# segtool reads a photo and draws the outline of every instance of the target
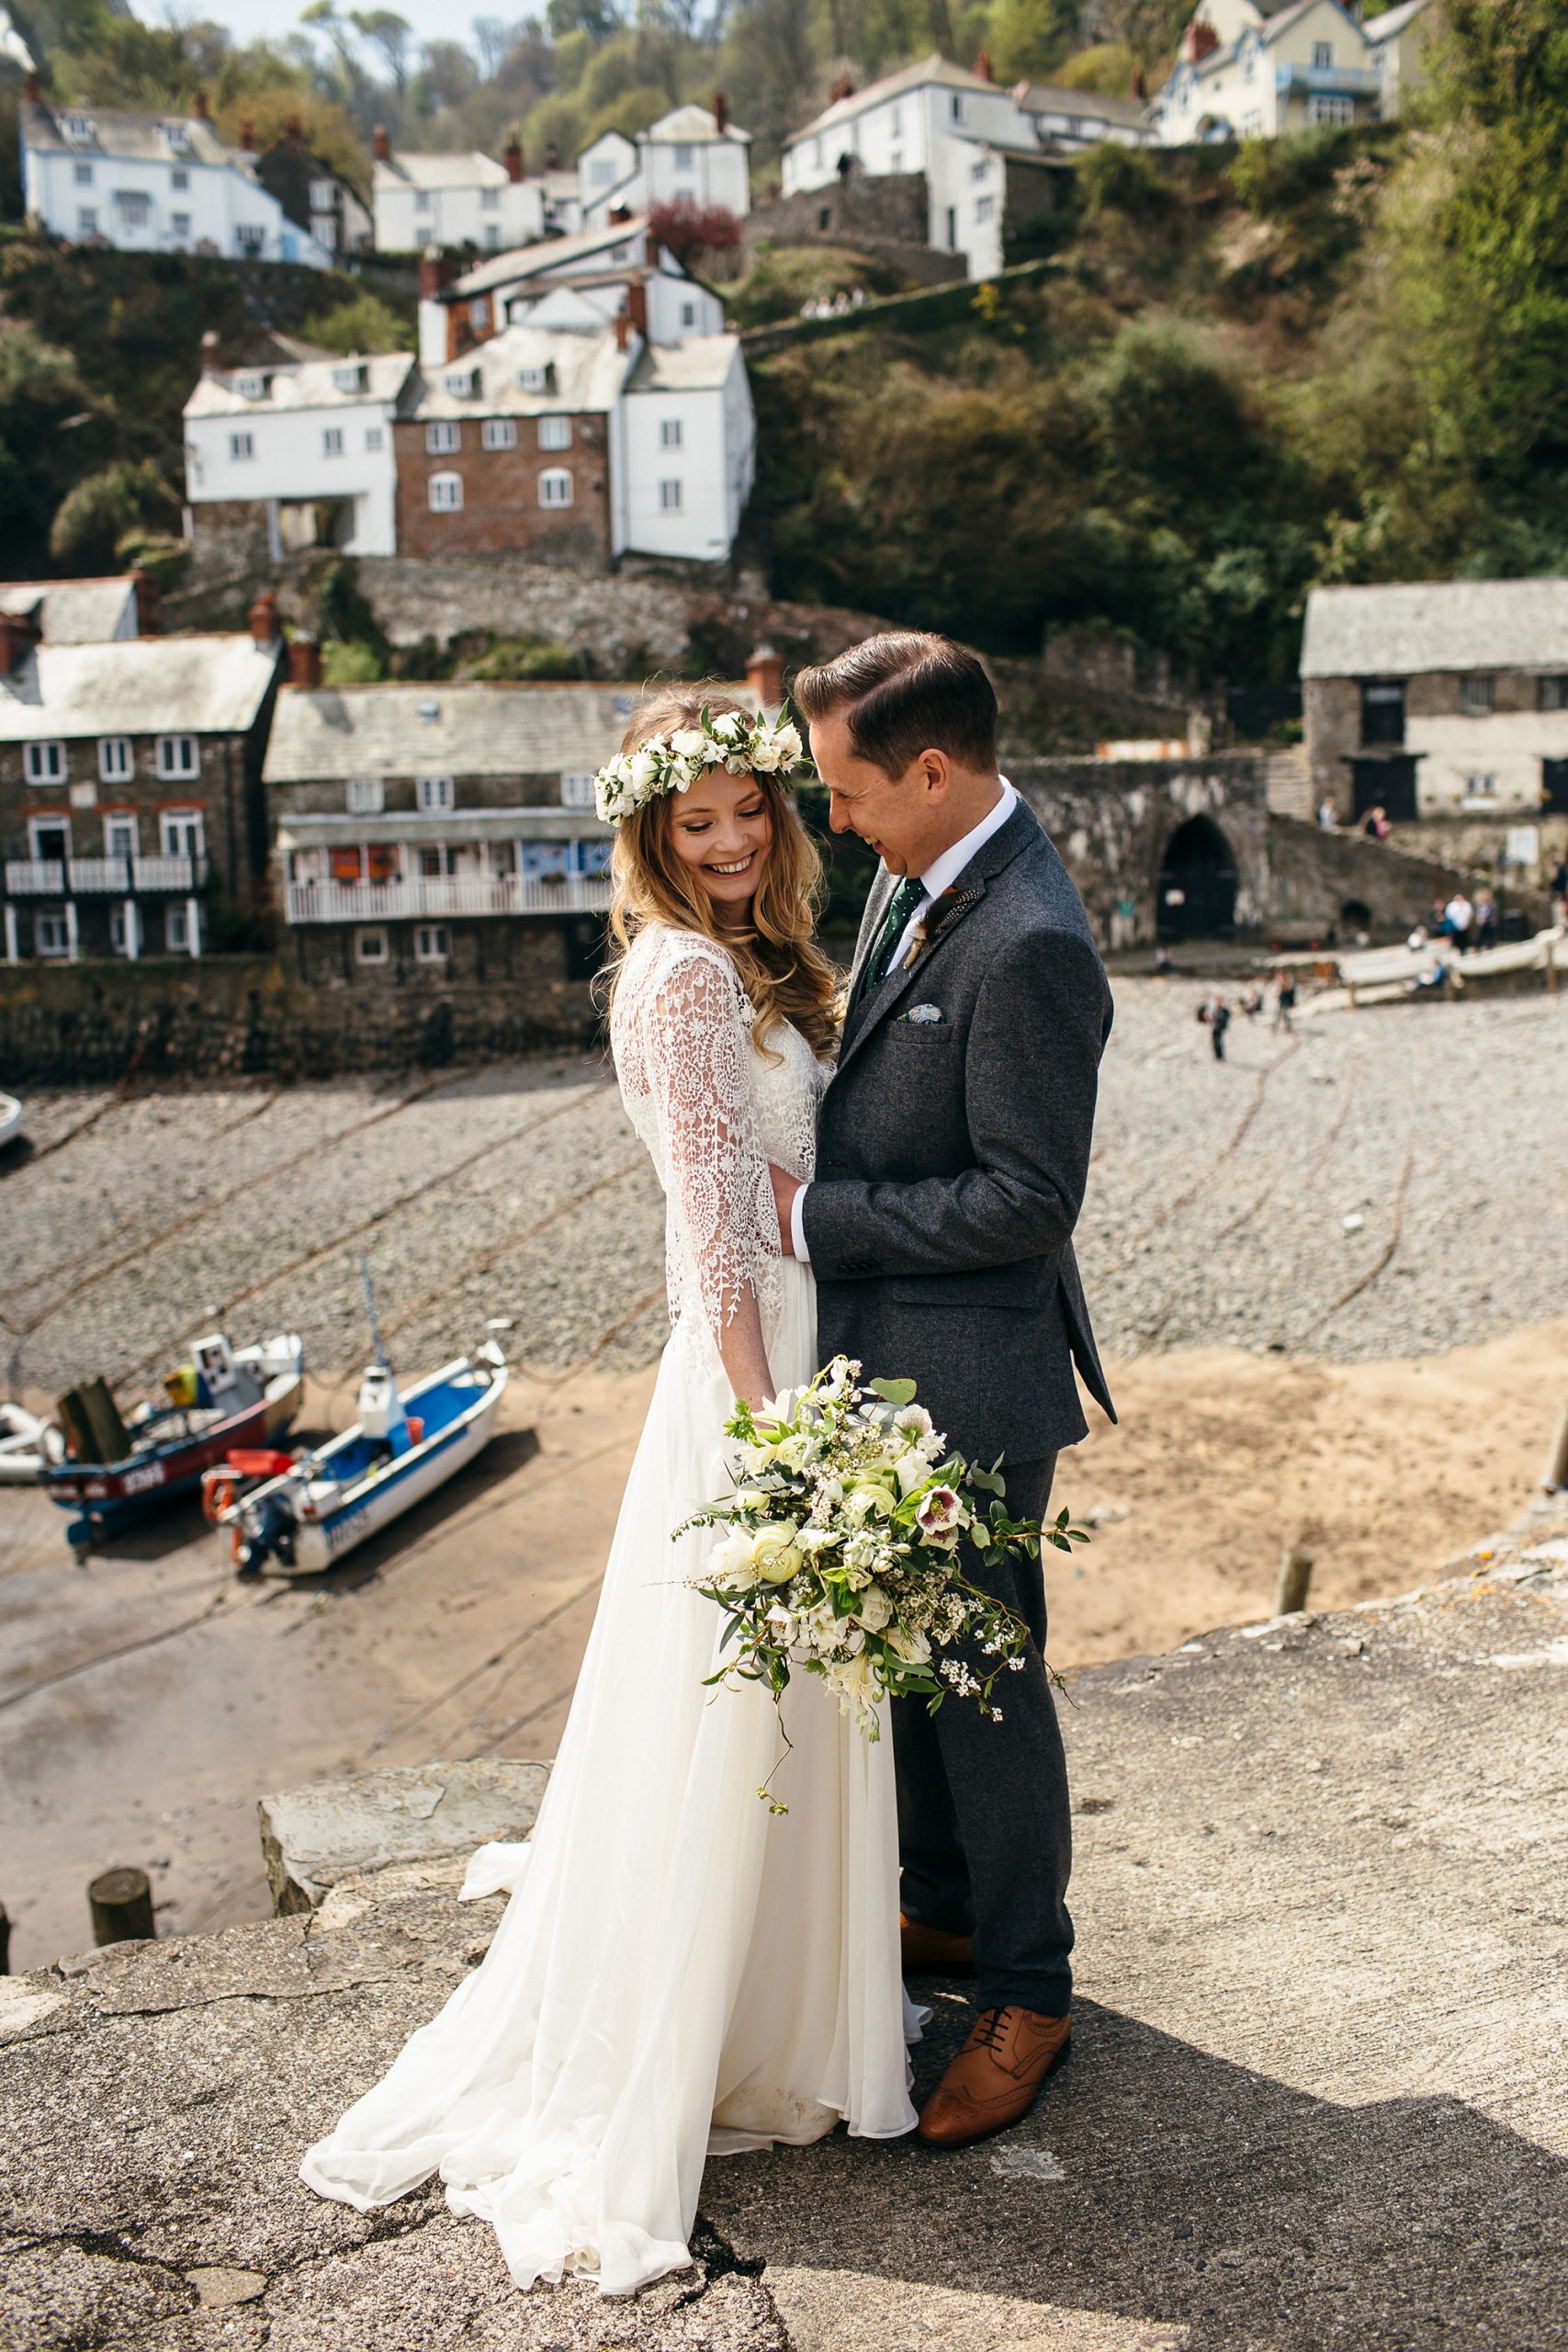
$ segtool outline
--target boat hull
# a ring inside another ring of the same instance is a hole
[[[116,1464],[77,1468],[68,1464],[47,1466],[42,1478],[51,1498],[60,1508],[80,1512],[67,1534],[73,1542],[122,1531],[199,1487],[203,1471],[225,1462],[231,1450],[263,1446],[288,1430],[300,1407],[303,1376],[298,1376],[247,1409],[167,1448]]]
[[[390,1523],[444,1484],[476,1457],[491,1439],[505,1383],[504,1375],[492,1384],[472,1416],[432,1442],[428,1454],[423,1445],[405,1456],[338,1510],[317,1521],[300,1521],[294,1532],[294,1565],[274,1564],[276,1572],[298,1576],[320,1573],[334,1566],[378,1530]]]

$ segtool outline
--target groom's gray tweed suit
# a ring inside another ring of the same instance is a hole
[[[1087,1434],[1073,1367],[1108,1413],[1111,1411],[1071,1245],[1089,1168],[1099,1064],[1112,1017],[1109,988],[1077,889],[1031,810],[1021,802],[925,918],[925,942],[871,989],[852,989],[840,1063],[821,1104],[816,1176],[803,1201],[804,1231],[818,1285],[819,1354],[859,1358],[868,1377],[914,1377],[921,1400],[956,1449],[987,1465],[1001,1452],[1014,1515],[1043,1513],[1058,1450]],[[979,2001],[1062,2015],[1070,1997],[1069,1824],[1065,1763],[1043,1656],[1046,1626],[1043,1572],[1036,1564],[989,1573],[969,1554],[964,1567],[1025,1617],[1035,1638],[1026,1670],[998,1682],[999,1724],[952,1699],[933,1716],[913,1700],[894,1707],[904,1909],[927,1924],[974,1934]],[[858,984],[895,888],[884,871],[868,899],[854,964]]]

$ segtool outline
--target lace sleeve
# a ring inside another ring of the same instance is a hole
[[[766,1313],[780,1261],[778,1228],[767,1164],[752,1099],[750,1027],[747,1002],[728,960],[703,951],[663,960],[637,1010],[643,1074],[661,1143],[668,1191],[668,1276],[671,1316],[699,1309],[719,1340],[739,1313]]]

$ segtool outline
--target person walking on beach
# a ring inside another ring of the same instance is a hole
[[[1298,983],[1294,973],[1288,970],[1280,974],[1278,981],[1273,1028],[1276,1033],[1282,1031],[1290,1035],[1293,1029],[1293,1016],[1297,1003]]]
[[[1225,1060],[1225,1035],[1232,1019],[1231,1010],[1224,996],[1215,996],[1209,1012],[1209,1023],[1214,1058],[1219,1061]]]

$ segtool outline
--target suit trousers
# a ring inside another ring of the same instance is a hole
[[[979,2006],[1021,2006],[1043,2015],[1062,2016],[1070,2007],[1073,1929],[1066,1901],[1071,1858],[1071,1830],[1065,1757],[1050,1680],[1045,1668],[1046,1613],[1043,1561],[1013,1557],[990,1569],[966,1546],[962,1573],[1023,1619],[1031,1630],[1023,1671],[1003,1671],[992,1692],[1002,1720],[984,1716],[974,1700],[949,1695],[934,1714],[915,1697],[892,1702],[904,1912],[910,1920],[973,1937]],[[1010,1513],[1043,1520],[1057,1456],[1036,1461],[1002,1465]],[[971,1654],[976,1671],[988,1663]]]

